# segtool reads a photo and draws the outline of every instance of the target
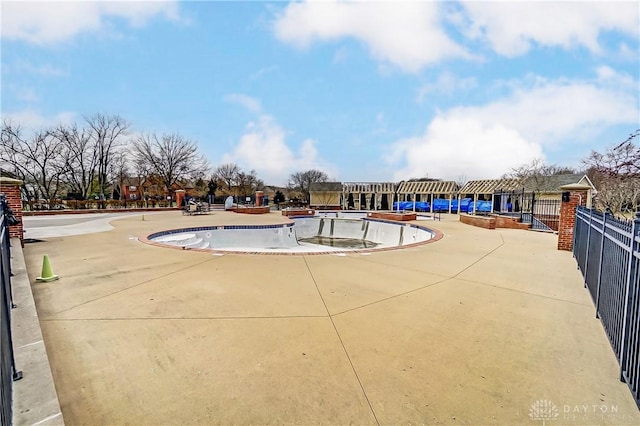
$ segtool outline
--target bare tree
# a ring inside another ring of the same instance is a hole
[[[66,170],[66,162],[64,156],[64,147],[61,141],[53,136],[53,132],[47,129],[36,131],[31,138],[24,138],[20,127],[4,120],[0,140],[0,158],[3,166],[9,166],[15,174],[25,182],[23,186],[25,195],[37,198],[42,197],[50,203],[58,194],[63,176]]]
[[[220,188],[228,194],[232,194],[233,192],[232,188],[238,184],[238,180],[240,169],[238,165],[234,163],[229,163],[218,166],[214,172],[213,177],[224,184],[224,188]]]
[[[594,151],[582,162],[589,167],[588,175],[598,190],[596,202],[599,208],[610,208],[613,212],[625,214],[640,210],[640,146],[637,139],[640,134],[640,128],[628,136],[626,140],[612,148],[607,149],[604,153]]]
[[[128,175],[131,166],[128,159],[128,152],[122,149],[118,149],[110,162],[109,167],[109,175],[117,179],[118,185],[117,183],[118,190],[117,197],[114,196],[114,198],[123,199],[124,193],[123,194],[122,184],[124,180],[124,177]],[[114,187],[117,185],[113,185]]]
[[[194,193],[193,195],[198,198],[204,198],[207,194],[208,190],[208,186],[206,181],[201,177],[200,177],[195,180],[194,185]]]
[[[571,167],[561,166],[553,164],[546,164],[542,159],[538,158],[533,160],[529,163],[518,166],[511,169],[510,172],[507,173],[502,177],[523,180],[529,178],[537,178],[547,176],[573,174],[578,172]]]
[[[433,182],[442,181],[442,179],[436,178],[431,178],[427,176],[419,178],[412,178],[405,180],[408,182]]]
[[[289,186],[293,189],[299,190],[303,195],[305,197],[305,201],[309,201],[309,188],[312,183],[321,182],[327,182],[329,179],[328,175],[325,172],[313,169],[302,172],[297,172],[290,175],[289,182]]]
[[[467,175],[463,173],[463,174],[458,175],[455,180],[455,182],[458,186],[460,188],[464,187],[464,186],[467,182],[469,180]]]
[[[503,178],[511,179],[515,179],[532,191],[537,192],[548,186],[548,176],[574,174],[578,173],[574,168],[550,164],[546,164],[542,159],[538,158],[528,163],[512,168],[511,171],[503,175]]]
[[[635,130],[626,140],[614,147],[608,149],[603,153],[592,151],[590,155],[583,161],[587,166],[596,168],[594,169],[603,175],[616,176],[636,177],[640,176],[640,146],[637,142],[637,139],[640,135],[640,129]]]
[[[596,199],[596,205],[601,209],[610,209],[612,212],[621,214],[629,218],[633,212],[640,210],[640,177],[622,176],[610,176],[602,175],[600,179],[595,178],[596,183],[594,183],[598,189],[598,193]]]
[[[164,134],[159,137],[155,133],[141,136],[133,142],[133,149],[138,169],[148,175],[156,175],[165,187],[167,191],[171,191],[172,186],[182,179],[195,179],[205,174],[208,168],[207,162],[199,152],[196,142],[188,140],[177,134]]]
[[[251,170],[248,174],[240,171],[237,176],[237,182],[240,194],[245,195],[249,195],[255,193],[255,192],[264,188],[264,182],[257,177],[255,170]]]
[[[286,187],[285,186],[286,194],[286,198],[291,201],[293,201],[300,202],[304,196],[304,195],[299,188],[295,186],[293,182],[289,181]]]
[[[95,181],[97,165],[97,153],[94,147],[90,131],[74,124],[69,126],[60,125],[52,131],[53,136],[59,140],[64,148],[65,167],[66,171],[64,178],[69,190],[84,199],[89,196],[93,188]]]
[[[109,175],[111,161],[128,130],[130,126],[128,122],[118,115],[97,114],[90,117],[84,117],[91,132],[91,136],[94,146],[96,158],[96,175],[98,190],[102,196],[105,194],[113,176]]]
[[[133,173],[137,178],[137,183],[142,191],[146,191],[148,182],[151,176],[152,172],[152,164],[148,162],[135,153],[135,148],[132,154],[132,160],[131,164]],[[142,194],[142,196],[146,196],[148,194]]]

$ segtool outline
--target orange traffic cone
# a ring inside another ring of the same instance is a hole
[[[44,254],[43,263],[42,269],[41,276],[35,279],[40,282],[44,282],[53,281],[59,279],[59,276],[54,274],[49,260],[48,255]]]

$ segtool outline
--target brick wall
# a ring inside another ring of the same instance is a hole
[[[505,216],[501,216],[497,215],[496,220],[495,227],[497,228],[518,229],[527,230],[531,228],[531,224],[523,223],[519,222],[517,218]]]
[[[18,225],[10,226],[10,237],[19,237],[22,243],[23,238],[22,209],[22,203],[20,190],[22,182],[18,180],[0,177],[0,192],[5,194],[10,207],[13,211],[14,215],[20,222]]]
[[[478,216],[466,214],[460,214],[460,220],[462,223],[487,229],[496,229],[496,217],[492,216]]]
[[[398,221],[409,221],[416,220],[418,214],[414,213],[401,213],[379,212],[370,212],[367,217]]]
[[[238,207],[231,210],[237,212],[235,213],[248,214],[265,214],[270,213],[270,207],[268,206],[263,206],[259,207]]]
[[[562,250],[571,251],[573,248],[573,241],[576,209],[578,205],[585,206],[587,201],[587,192],[571,191],[568,203],[564,201],[561,203],[559,224],[558,229],[558,250]]]
[[[304,216],[313,217],[315,214],[315,210],[311,209],[286,209],[281,211],[282,215],[285,216]]]

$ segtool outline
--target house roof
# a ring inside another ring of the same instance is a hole
[[[342,192],[342,182],[314,182],[310,184],[309,189],[310,192]]]
[[[400,184],[398,191],[398,193],[405,194],[436,194],[452,194],[457,193],[459,187],[456,182],[450,181],[407,181]]]
[[[567,185],[580,183],[588,185],[595,189],[589,179],[585,179],[586,175],[582,174],[560,174],[562,175],[540,176],[532,176],[524,180],[522,185],[526,191],[553,192],[557,192],[561,191],[561,187]]]
[[[492,194],[497,191],[514,191],[523,187],[519,179],[511,179],[503,178],[505,179],[473,180],[468,182],[458,191],[462,194]]]
[[[140,182],[141,180],[139,177],[125,176],[122,179],[122,185],[129,186],[140,186]]]
[[[593,193],[595,194],[598,192],[597,189],[589,177],[585,174],[580,180],[578,183],[580,184],[589,185],[592,189]]]
[[[15,174],[5,169],[1,168],[0,169],[0,176],[3,177],[20,180],[20,178]]]

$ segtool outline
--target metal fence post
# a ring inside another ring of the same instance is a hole
[[[0,197],[0,202],[2,206],[0,213],[2,216],[2,222],[3,248],[6,256],[5,259],[6,263],[2,268],[2,269],[6,268],[6,275],[3,281],[3,285],[6,291],[4,291],[5,296],[6,310],[7,315],[6,322],[9,331],[8,336],[9,344],[11,351],[12,377],[14,381],[20,380],[23,376],[23,372],[16,369],[15,358],[13,348],[13,339],[11,329],[11,314],[10,309],[17,307],[13,302],[11,279],[13,275],[11,271],[11,254],[10,235],[8,215],[9,215],[9,206],[5,195],[3,193]]]
[[[597,285],[595,306],[596,310],[596,318],[599,318],[599,306],[600,294],[602,275],[602,268],[604,253],[604,246],[606,238],[607,223],[607,219],[611,217],[611,210],[607,208],[606,212],[603,216],[602,235],[600,249],[600,254],[598,262],[598,276]]]
[[[535,223],[535,206],[536,204],[535,191],[532,192],[531,205],[531,212],[532,228],[534,227]]]
[[[0,374],[0,421],[3,425],[11,423],[13,408],[12,402],[13,394],[13,386],[11,382],[22,379],[22,372],[16,369],[11,329],[11,310],[12,306],[11,287],[11,274],[10,269],[11,259],[10,254],[8,214],[9,210],[5,195],[0,194]]]
[[[579,215],[580,211],[580,206],[577,206],[575,213],[573,235],[572,251],[573,257],[577,260],[576,254],[578,237],[579,221],[580,223],[581,219]],[[578,267],[579,269],[579,265],[577,265]]]
[[[631,309],[633,305],[632,301],[630,300],[633,296],[631,285],[639,280],[635,279],[640,272],[636,267],[636,262],[634,262],[634,253],[636,246],[636,238],[640,233],[640,209],[636,212],[631,231],[631,240],[629,264],[627,272],[626,283],[624,309],[624,317],[622,327],[622,339],[620,351],[620,380],[624,381],[625,364],[629,355],[629,348],[627,344],[631,338],[630,333],[630,322],[632,314]],[[638,244],[638,251],[640,251],[640,244]],[[636,332],[640,331],[638,326]]]
[[[589,219],[587,233],[586,246],[586,250],[588,254],[590,241],[592,225],[593,209],[589,209]],[[584,287],[586,288],[587,287],[588,277],[588,271],[589,255],[585,256],[585,261],[583,274],[584,280]]]

